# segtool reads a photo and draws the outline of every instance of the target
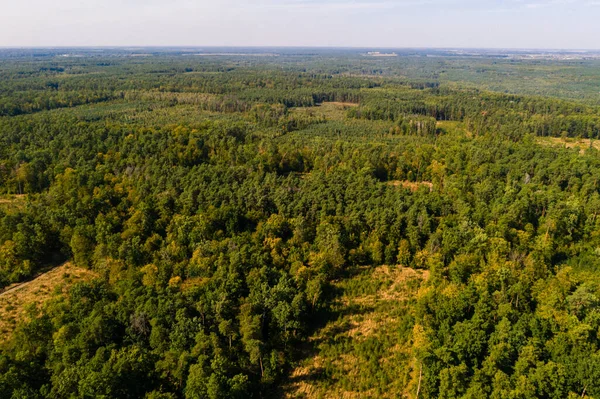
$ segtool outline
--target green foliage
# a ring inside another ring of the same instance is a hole
[[[598,106],[568,100],[487,92],[446,84],[417,74],[414,63],[422,62],[423,72],[439,67],[436,61],[375,61],[347,55],[283,57],[279,60],[201,59],[164,54],[135,62],[118,52],[109,57],[8,59],[0,65],[0,198],[27,198],[22,205],[0,209],[0,287],[25,280],[67,258],[96,271],[101,278],[74,286],[24,322],[0,351],[0,397],[105,397],[192,398],[273,397],[327,311],[340,309],[335,295],[379,295],[392,284],[349,275],[365,267],[400,264],[430,276],[422,289],[413,281],[403,282],[411,297],[376,302],[369,311],[395,316],[377,335],[356,341],[341,333],[331,333],[320,349],[330,359],[349,352],[364,371],[355,378],[333,363],[325,368],[326,388],[338,382],[345,390],[391,397],[419,393],[419,397],[528,398],[600,397],[600,282],[599,157],[593,146],[583,153],[537,145],[534,136],[599,138]],[[341,112],[319,113],[319,104],[335,101],[354,104]],[[403,64],[415,80],[393,76]],[[399,344],[406,348],[387,359],[386,352]],[[383,357],[395,367],[381,367]]]

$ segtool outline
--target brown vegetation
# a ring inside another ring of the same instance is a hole
[[[373,388],[364,390],[356,388],[363,385],[365,361],[359,353],[353,350],[346,352],[341,349],[346,342],[354,342],[354,348],[369,339],[387,336],[397,331],[401,322],[399,315],[407,311],[407,301],[414,297],[422,281],[428,280],[429,272],[396,266],[381,266],[370,271],[365,267],[365,272],[349,281],[335,283],[345,293],[336,301],[335,310],[341,316],[330,321],[310,338],[310,344],[316,350],[292,371],[288,384],[284,388],[284,398],[353,398],[394,397],[377,391]],[[389,344],[385,355],[379,359],[381,367],[395,368],[397,363],[410,357],[411,345],[399,341]],[[330,378],[324,383],[318,380],[327,371],[342,375],[355,383],[347,384],[337,383],[335,378]],[[409,376],[398,376],[394,384],[406,386]],[[351,291],[356,288],[357,284],[364,288],[364,293],[355,296]],[[397,388],[388,392],[398,392]]]
[[[24,283],[12,285],[0,293],[0,343],[8,338],[15,328],[18,323],[26,319],[28,314],[27,310],[32,306],[38,308],[57,294],[65,293],[70,286],[77,282],[94,278],[96,274],[86,269],[79,268],[70,263],[66,263],[38,277],[31,281]]]
[[[11,213],[20,210],[24,208],[26,204],[27,195],[23,194],[15,194],[13,195],[4,195],[0,196],[0,209],[8,213]]]
[[[428,181],[414,182],[409,181],[405,181],[393,180],[394,181],[389,181],[388,184],[395,187],[400,187],[408,189],[412,191],[412,192],[416,192],[420,187],[428,187],[430,192],[431,191],[433,190],[433,183]]]
[[[594,148],[597,150],[600,150],[600,141],[598,140],[587,139],[579,138],[572,138],[550,137],[538,137],[536,140],[540,145],[556,147],[560,147],[568,149],[578,149],[582,155],[587,149]]]
[[[346,111],[350,108],[358,106],[360,104],[345,102],[325,102],[313,107],[302,107],[292,108],[291,111],[293,113],[306,114],[319,117],[324,116],[328,120],[338,120],[338,121],[346,119]]]

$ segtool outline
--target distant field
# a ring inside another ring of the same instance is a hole
[[[9,287],[0,293],[0,337],[0,342],[6,340],[14,330],[18,323],[27,319],[27,309],[32,306],[39,308],[56,294],[63,293],[72,285],[77,282],[87,280],[96,276],[95,273],[85,269],[79,268],[70,263],[66,263],[40,276],[29,282],[14,285]]]
[[[464,135],[468,137],[472,137],[472,132],[468,131],[465,126],[464,122],[454,121],[437,121],[437,128],[445,133]]]
[[[359,105],[354,103],[340,102],[325,102],[321,104],[313,107],[302,107],[292,108],[291,112],[293,113],[313,115],[316,116],[324,116],[328,120],[333,120],[340,121],[346,119],[346,111],[351,107],[356,107]]]
[[[356,107],[360,105],[356,103],[344,102],[326,102],[322,104],[329,105],[345,107]]]
[[[582,154],[588,149],[593,148],[600,150],[600,140],[582,139],[571,138],[549,137],[539,137],[535,139],[539,144],[547,146],[567,148],[568,149],[579,149]]]

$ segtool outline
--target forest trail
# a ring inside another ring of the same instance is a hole
[[[37,278],[42,277],[42,276],[47,273],[42,273],[42,274],[38,276],[33,280],[21,283],[14,284],[12,285],[7,289],[1,292],[0,293],[0,298],[4,297],[4,296],[9,294],[12,292],[16,291],[25,287],[31,283]]]
[[[32,305],[38,308],[59,293],[64,293],[71,286],[77,282],[97,277],[95,273],[89,270],[76,267],[72,263],[68,262],[39,275],[32,280],[11,286],[4,291],[0,293],[0,342],[4,341],[12,332],[18,323],[27,317],[27,309]]]
[[[35,284],[38,279],[42,279],[46,276],[63,267],[67,266],[67,263],[62,265],[51,269],[45,272],[37,274],[30,280],[23,282],[19,283],[15,283],[0,291],[0,299],[5,296],[11,293],[25,288],[31,284]]]

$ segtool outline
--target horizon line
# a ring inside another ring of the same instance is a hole
[[[506,51],[549,51],[558,52],[562,51],[577,52],[600,52],[600,48],[562,48],[540,47],[486,47],[476,46],[472,47],[448,46],[406,46],[402,47],[380,46],[339,46],[317,45],[43,45],[39,46],[35,45],[28,46],[16,45],[0,45],[0,50],[13,49],[118,49],[184,49],[188,48],[192,49],[211,48],[231,48],[266,49],[264,48],[279,49],[344,49],[351,50],[374,49],[399,50],[483,50]]]

